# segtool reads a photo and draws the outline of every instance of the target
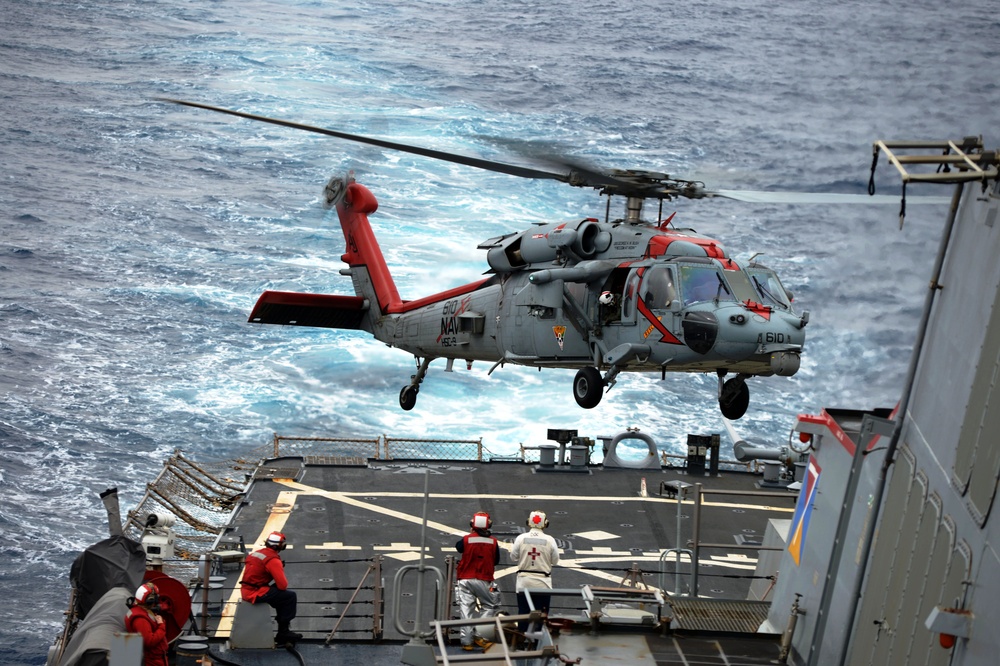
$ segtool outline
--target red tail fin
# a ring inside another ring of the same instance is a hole
[[[377,210],[378,203],[372,192],[362,185],[352,182],[347,188],[346,196],[336,207],[346,242],[346,250],[341,259],[352,267],[362,266],[366,267],[374,294],[358,294],[368,298],[374,296],[378,304],[380,312],[385,313],[391,307],[398,307],[402,302],[370,225],[367,216]],[[356,290],[359,283],[355,280]]]

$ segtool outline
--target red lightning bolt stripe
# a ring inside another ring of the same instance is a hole
[[[653,314],[642,300],[638,298],[637,303],[637,309],[660,333],[662,337],[659,342],[664,343],[682,345],[683,343],[667,329],[659,319]]]

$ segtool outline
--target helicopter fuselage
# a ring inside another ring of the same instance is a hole
[[[396,313],[387,313],[376,321],[372,332],[376,339],[420,357],[446,358],[555,368],[610,367],[622,353],[628,357],[618,361],[632,371],[659,372],[724,372],[751,375],[792,375],[798,368],[798,356],[805,342],[801,316],[788,311],[776,311],[727,299],[725,292],[699,301],[695,295],[687,306],[681,298],[653,300],[645,274],[654,268],[675,275],[692,262],[677,258],[651,260],[616,266],[613,271],[625,274],[625,290],[616,294],[612,305],[599,304],[600,293],[584,284],[553,280],[542,289],[530,280],[537,270],[497,276],[444,299]],[[725,275],[714,261],[716,274]],[[694,264],[704,271],[706,264]]]
[[[411,410],[430,362],[435,359],[464,360],[469,368],[476,361],[493,363],[490,372],[505,364],[578,370],[573,393],[579,405],[590,409],[598,404],[605,388],[613,386],[619,372],[715,372],[720,379],[719,400],[723,413],[733,419],[744,415],[749,398],[744,379],[759,375],[792,375],[798,370],[808,313],[796,314],[789,295],[772,269],[754,262],[743,265],[730,257],[720,243],[690,230],[632,222],[600,222],[594,219],[540,225],[483,242],[491,274],[485,279],[411,301],[401,300],[366,216],[378,209],[374,195],[361,185],[347,180],[334,196],[346,242],[344,274],[351,277],[356,296],[328,296],[266,291],[249,318],[253,322],[363,329],[385,344],[414,354],[419,369],[400,393],[400,405]]]

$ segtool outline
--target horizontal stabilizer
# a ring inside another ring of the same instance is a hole
[[[293,292],[265,291],[259,298],[250,315],[249,322],[254,323],[348,329],[361,329],[367,309],[365,298],[357,296],[313,294]]]

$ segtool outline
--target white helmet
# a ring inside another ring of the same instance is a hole
[[[531,528],[536,528],[543,529],[548,527],[549,522],[545,513],[537,510],[530,513],[526,524]]]
[[[603,291],[599,297],[599,302],[601,305],[608,306],[613,305],[614,301],[614,294],[609,291]]]
[[[492,527],[493,522],[490,516],[487,512],[476,512],[470,521],[470,527],[478,529],[488,529]]]

